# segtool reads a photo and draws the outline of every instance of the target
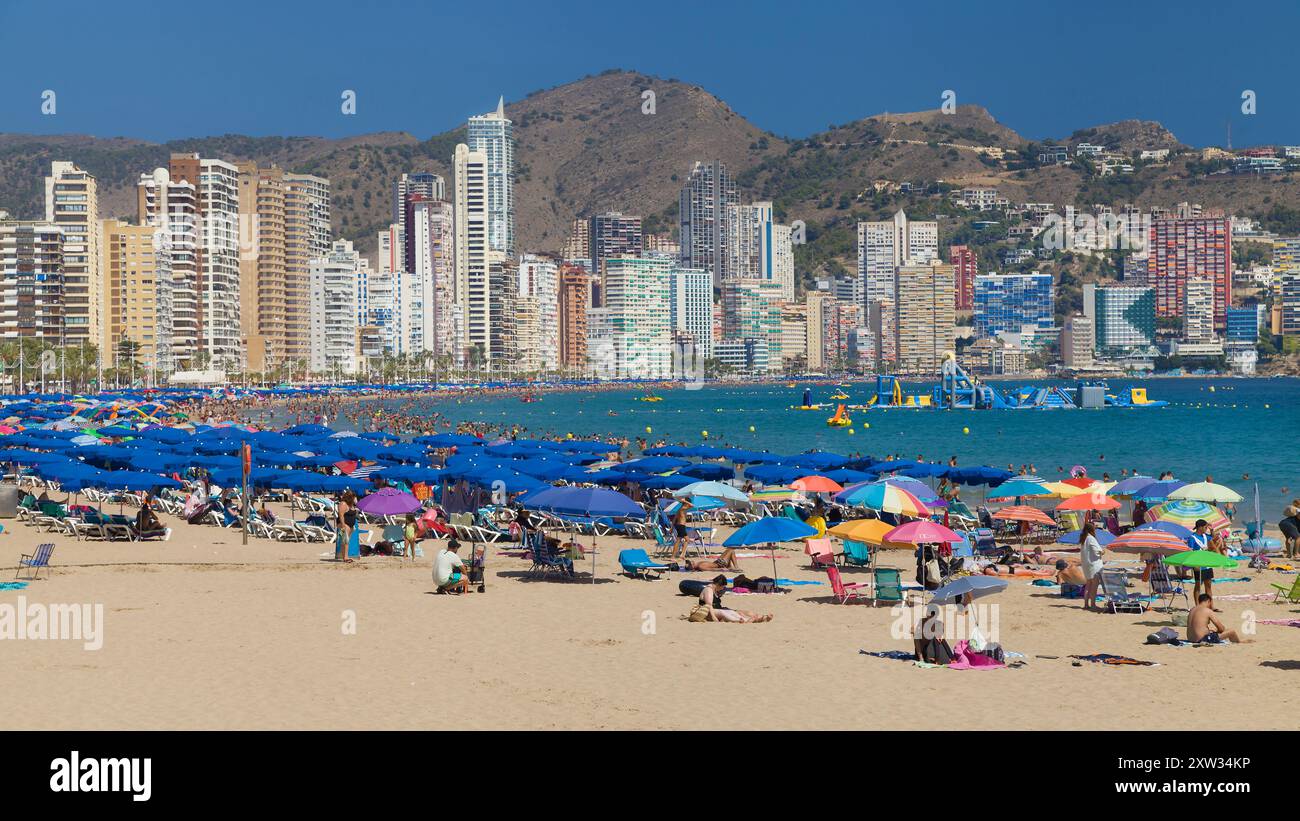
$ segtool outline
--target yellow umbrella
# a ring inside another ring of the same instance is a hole
[[[910,545],[884,542],[884,534],[894,529],[894,526],[877,519],[858,519],[844,522],[828,530],[829,534],[848,540],[872,545],[892,547],[913,547]]]
[[[1064,482],[1045,483],[1044,488],[1051,493],[1052,498],[1067,499],[1086,494],[1105,494],[1115,483],[1097,481],[1086,487],[1080,487]]]

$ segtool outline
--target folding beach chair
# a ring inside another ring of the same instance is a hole
[[[648,579],[661,577],[663,571],[669,569],[668,565],[654,562],[642,548],[620,550],[618,561],[624,572],[632,578]]]
[[[1176,584],[1170,577],[1167,567],[1162,559],[1157,559],[1151,569],[1149,577],[1150,588],[1153,595],[1169,598],[1163,604],[1162,610],[1172,613],[1174,600],[1179,597],[1183,599],[1185,607],[1190,608],[1190,599],[1184,586]]]
[[[834,595],[839,603],[843,604],[852,599],[864,599],[868,598],[867,594],[859,592],[868,588],[869,584],[861,583],[845,583],[842,578],[838,567],[832,563],[825,567]]]
[[[805,546],[804,551],[810,558],[811,565],[815,568],[835,564],[836,558],[833,547],[833,542],[828,538],[813,538],[805,540]]]
[[[40,571],[44,567],[48,579],[49,573],[50,561],[54,547],[54,543],[39,544],[34,554],[23,554],[20,558],[19,565],[16,572],[15,579],[19,578],[19,574],[25,569],[28,573],[27,578],[33,580],[38,579]]]
[[[878,603],[902,603],[904,599],[904,592],[902,586],[900,570],[894,568],[876,568],[873,573],[875,582],[874,601]]]
[[[1145,611],[1146,605],[1138,595],[1127,591],[1125,577],[1122,572],[1101,570],[1100,579],[1104,602],[1109,613],[1141,613]]]
[[[842,557],[844,564],[862,567],[869,567],[872,563],[872,552],[869,546],[864,543],[845,539],[843,543],[844,550]]]
[[[1270,584],[1277,591],[1273,602],[1283,601],[1294,604],[1300,604],[1300,576],[1298,576],[1292,585],[1288,588],[1282,585]]]

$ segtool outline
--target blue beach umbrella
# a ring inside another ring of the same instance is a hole
[[[745,525],[737,530],[723,542],[724,547],[736,547],[769,544],[771,548],[771,555],[773,566],[773,579],[778,577],[775,558],[775,543],[798,540],[817,536],[817,529],[803,522],[798,522],[784,516],[768,516]]]
[[[1057,544],[1064,544],[1077,546],[1080,544],[1081,530],[1075,530],[1062,534],[1056,541]],[[1108,531],[1099,529],[1095,531],[1095,536],[1101,546],[1105,547],[1115,540],[1116,537]]]
[[[703,463],[688,466],[680,469],[677,474],[701,480],[723,480],[735,478],[735,470],[728,466],[717,463]]]
[[[1169,498],[1169,494],[1184,486],[1188,483],[1177,480],[1164,480],[1151,482],[1132,492],[1133,498],[1145,501],[1164,501]]]
[[[644,518],[646,512],[628,497],[620,493],[602,488],[572,487],[555,487],[536,491],[528,495],[525,504],[530,508],[561,514],[589,517],[621,517]],[[595,583],[596,562],[595,539],[593,535],[592,582]]]

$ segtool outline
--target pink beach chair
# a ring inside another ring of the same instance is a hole
[[[860,599],[867,600],[869,596],[858,591],[869,587],[866,583],[844,583],[840,574],[839,568],[832,563],[825,567],[834,595],[842,605],[852,599]]]

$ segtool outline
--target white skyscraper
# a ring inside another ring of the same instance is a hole
[[[488,269],[488,156],[480,151],[473,151],[463,143],[455,148],[454,163],[454,216],[455,300],[460,309],[460,335],[456,353],[458,362],[486,362],[490,346],[490,301]]]
[[[794,301],[794,267],[791,230],[789,226],[778,225],[774,221],[772,202],[759,202],[753,204],[729,206],[726,235],[728,248],[727,280],[739,279],[779,283],[785,299]]]
[[[455,347],[453,331],[455,327],[453,229],[453,211],[450,203],[415,194],[407,198],[407,255],[401,303],[410,351],[414,353],[451,354]]]
[[[482,115],[470,117],[467,126],[467,144],[470,151],[482,153],[486,158],[487,216],[488,222],[488,249],[514,256],[515,248],[515,206],[513,192],[513,177],[514,167],[512,122],[505,117],[503,97],[495,111]]]
[[[153,227],[157,277],[170,272],[169,312],[158,312],[159,322],[166,321],[169,326],[158,328],[159,369],[164,370],[190,368],[198,351],[198,225],[196,189],[193,183],[171,179],[168,169],[159,167],[154,172],[140,176],[137,186],[137,213],[140,224]],[[160,293],[169,290],[160,285]]]
[[[368,261],[357,253],[349,240],[340,240],[333,243],[329,255],[310,262],[311,303],[310,370],[319,374],[350,374],[356,372],[358,357],[358,330],[366,322],[368,315],[370,266]]]
[[[719,161],[707,162],[696,162],[679,196],[680,253],[682,266],[710,271],[716,286],[728,277],[728,207],[739,203],[736,188],[724,164]]]
[[[711,358],[713,345],[713,293],[712,280],[708,272],[700,269],[678,268],[672,272],[671,291],[671,321],[673,329],[680,336],[686,335],[694,345],[694,356],[701,360]]]
[[[45,220],[60,225],[64,234],[63,257],[63,294],[64,304],[62,345],[75,345],[82,343],[104,346],[102,313],[105,295],[102,282],[100,225],[98,214],[97,184],[95,178],[70,162],[56,161],[51,164],[51,172],[45,179]]]
[[[530,356],[535,360],[535,366],[527,370],[556,370],[559,365],[559,327],[558,310],[559,288],[559,263],[551,258],[531,254],[520,257],[518,276],[519,280],[518,289],[521,309],[530,306],[525,300],[530,300],[536,316],[534,338],[528,339],[528,330],[522,321],[517,331],[517,343],[521,357]]]
[[[900,209],[890,221],[864,222],[858,224],[858,277],[854,289],[856,298],[860,292],[865,317],[873,314],[873,305],[878,306],[881,319],[880,335],[883,351],[874,351],[875,332],[868,335],[871,340],[867,348],[870,354],[888,362],[894,360],[894,325],[896,313],[895,298],[897,270],[902,266],[927,264],[938,257],[938,222],[911,222]]]

